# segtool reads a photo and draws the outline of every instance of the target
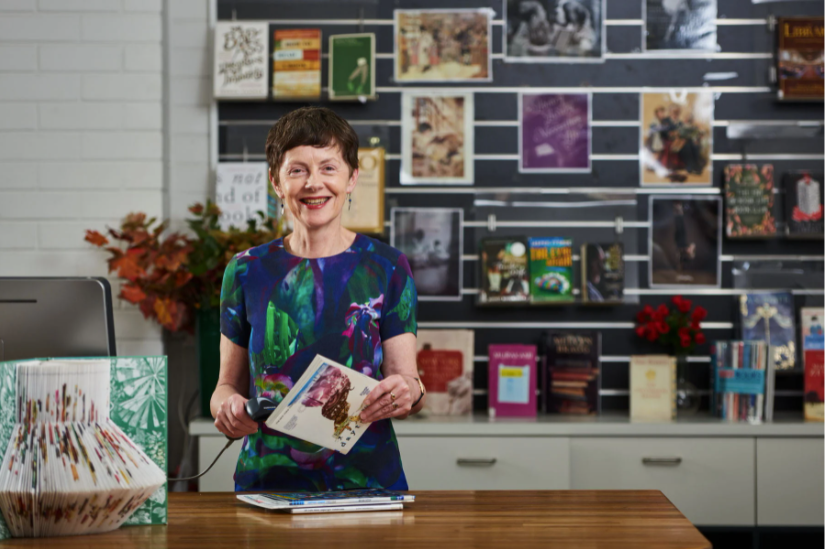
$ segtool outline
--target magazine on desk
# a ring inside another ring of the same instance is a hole
[[[391,505],[396,506],[402,503],[409,503],[415,501],[415,495],[383,489],[357,489],[323,492],[297,492],[258,494],[240,494],[236,496],[239,500],[265,509],[276,510],[319,508],[325,508],[334,509],[340,507],[351,507],[360,510],[370,510],[360,508],[369,506],[375,509]]]

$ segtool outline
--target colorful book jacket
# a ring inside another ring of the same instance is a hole
[[[530,297],[530,287],[528,269],[527,239],[519,237],[511,238],[486,238],[481,241],[481,262],[479,304],[517,303],[528,302]]]
[[[530,284],[531,302],[537,303],[546,302],[573,301],[573,295],[572,239],[554,237],[550,238],[529,238],[530,264]]]
[[[363,402],[372,389],[378,385],[379,381],[324,357],[318,354],[301,377],[265,422],[268,427],[323,447],[347,454],[370,425],[360,421],[360,413],[363,409]]]
[[[321,29],[289,29],[289,30],[274,30],[273,76],[272,81],[272,99],[292,99],[319,98],[321,94]]]
[[[591,243],[582,245],[581,249],[582,297],[583,301],[594,303],[621,303],[623,299],[625,270],[623,247],[621,242],[597,244]]]
[[[544,408],[547,413],[586,415],[599,413],[600,407],[599,391],[600,385],[600,369],[601,333],[593,331],[585,332],[550,332],[544,336],[544,356],[543,379]]]
[[[537,413],[536,391],[537,385],[537,350],[535,345],[489,345],[488,352],[489,357],[488,408],[490,417],[535,417]]]
[[[419,376],[425,386],[427,393],[423,410],[423,414],[442,415],[470,415],[473,409],[473,381],[474,335],[473,330],[428,330],[424,329],[417,332],[417,354],[416,359]]]
[[[804,376],[804,412],[806,420],[815,421],[825,421],[825,406],[823,402],[825,394],[825,378],[823,374],[823,362],[825,358],[825,334],[823,334],[823,319],[825,319],[825,308],[806,308],[800,309],[803,354]]]
[[[367,504],[381,504],[397,502],[415,502],[415,495],[382,489],[358,489],[356,490],[345,490],[316,493],[308,492],[245,494],[235,496],[241,501],[267,509],[287,509],[296,507],[309,508],[340,506],[351,506]]]
[[[758,238],[771,237],[776,234],[776,221],[773,214],[774,194],[774,172],[772,164],[765,164],[760,167],[754,164],[731,164],[724,168],[726,211],[726,234],[728,238]]]
[[[358,100],[375,99],[375,33],[364,33],[360,34],[346,34],[329,36],[329,100]]]
[[[824,51],[823,40],[825,26],[822,17],[798,17],[794,18],[779,18],[777,28],[778,36],[777,69],[778,87],[779,100],[815,101],[821,102],[825,91],[823,56]]]
[[[214,77],[214,98],[219,99],[266,99],[268,82],[267,57],[269,46],[268,42],[269,26],[267,22],[218,21],[215,26],[213,79]]]
[[[766,342],[770,348],[770,354],[769,359],[776,370],[793,369],[796,364],[796,335],[794,317],[793,296],[788,292],[779,293],[757,293],[740,295],[740,339],[747,341],[755,341],[760,340]]]
[[[129,441],[123,447],[129,454],[129,464],[124,465],[134,475],[142,469],[152,476],[161,475],[161,482],[133,512],[128,509],[134,503],[99,511],[93,524],[73,522],[68,514],[64,514],[64,520],[50,531],[61,534],[61,529],[80,533],[94,528],[115,526],[127,515],[124,525],[167,524],[167,488],[165,480],[167,465],[167,362],[165,356],[152,357],[110,357],[98,359],[40,359],[0,362],[0,450],[5,457],[15,456],[16,468],[25,467],[25,461],[18,461],[16,452],[8,453],[15,443],[13,435],[21,425],[39,418],[18,413],[18,403],[26,400],[21,390],[33,397],[42,390],[21,389],[23,371],[31,378],[31,369],[43,367],[44,372],[58,368],[77,370],[83,365],[88,365],[90,374],[100,386],[87,392],[80,384],[67,384],[65,393],[61,388],[58,400],[43,397],[37,407],[41,422],[53,418],[53,426],[87,425],[66,433],[66,443],[99,432],[103,438],[85,445],[87,452],[73,453],[71,457],[55,460],[41,460],[41,481],[48,481],[47,466],[51,466],[52,478],[63,475],[66,464],[73,469],[67,483],[89,481],[94,486],[110,486],[119,482],[111,472],[99,466],[93,474],[86,464],[105,460],[110,454],[107,450],[94,450],[93,455],[89,453],[102,439],[113,448],[122,433]],[[12,535],[4,508],[0,518],[0,540]],[[100,397],[109,404],[91,409],[92,398],[102,390],[109,393]],[[90,430],[87,424],[90,415],[98,420],[98,427]],[[142,461],[144,455],[153,462],[155,472],[151,474],[152,467]],[[62,373],[51,372],[48,379],[59,380]],[[51,440],[44,438],[42,447],[51,447]],[[136,494],[133,502],[141,500],[141,494]],[[76,391],[79,399],[70,401]],[[89,413],[83,414],[84,401]],[[30,516],[27,524],[33,524],[34,518]],[[2,469],[9,470],[10,460]]]
[[[630,420],[655,421],[669,421],[676,418],[676,358],[665,355],[635,355],[631,357],[630,368]]]
[[[806,172],[796,172],[783,175],[787,236],[794,238],[823,238],[823,174],[813,174]]]
[[[764,341],[717,341],[711,348],[713,395],[711,399],[711,410],[715,416],[730,421],[739,421],[753,423],[759,423],[768,418],[766,413],[770,407],[765,404],[773,399],[772,383],[767,382],[773,373],[768,360],[768,349]]]

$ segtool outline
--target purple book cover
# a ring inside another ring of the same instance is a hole
[[[519,114],[520,118],[519,139],[519,172],[591,172],[590,154],[591,148],[590,115],[590,94],[585,93],[567,94],[534,94],[524,93],[519,95]]]
[[[537,351],[535,345],[489,345],[489,391],[488,396],[490,417],[535,417],[537,413],[536,388],[537,384],[537,364],[536,359]]]

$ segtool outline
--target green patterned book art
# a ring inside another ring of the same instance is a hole
[[[329,37],[329,100],[351,100],[362,101],[375,99],[375,34],[371,33],[335,35]]]
[[[166,456],[167,452],[167,357],[118,357],[114,358],[38,359],[0,363],[0,450],[3,456],[0,468],[0,539],[11,537],[40,537],[87,534],[111,531],[125,524],[165,524],[167,520]]]

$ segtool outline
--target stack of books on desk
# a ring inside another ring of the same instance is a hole
[[[379,489],[365,489],[322,492],[317,493],[305,492],[261,494],[246,494],[236,495],[239,500],[262,508],[295,514],[348,512],[383,511],[403,510],[403,503],[409,503],[415,501],[415,496],[405,493]]]

